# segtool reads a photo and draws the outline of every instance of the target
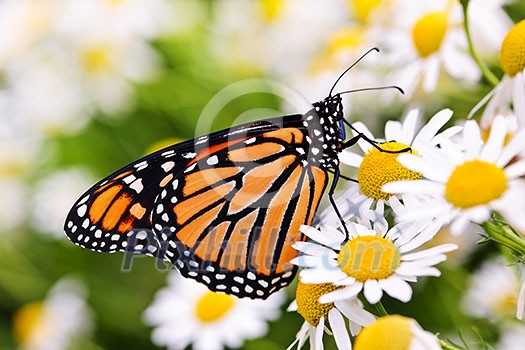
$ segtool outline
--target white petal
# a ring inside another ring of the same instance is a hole
[[[325,324],[325,320],[322,316],[319,321],[319,323],[316,327],[315,331],[314,348],[316,350],[322,350],[324,349],[323,342],[323,337]]]
[[[375,321],[375,316],[369,312],[364,309],[356,303],[354,298],[354,300],[342,300],[336,301],[334,305],[338,309],[353,323],[357,324],[361,326],[366,326],[371,323]]]
[[[435,236],[442,226],[442,222],[439,220],[434,220],[424,228],[420,233],[415,235],[411,240],[398,247],[400,252],[402,253],[406,252],[411,251],[422,245],[427,242]]]
[[[340,243],[345,239],[345,235],[340,231],[332,227],[324,227],[318,230],[310,226],[302,225],[300,228],[301,232],[305,233],[311,239],[327,246],[333,247],[336,249],[340,249]]]
[[[293,244],[292,247],[297,250],[309,255],[321,257],[321,256],[325,256],[329,258],[333,259],[337,258],[337,253],[330,249],[318,244],[310,242],[304,242],[300,241]]]
[[[427,249],[423,250],[413,253],[403,255],[402,258],[403,261],[411,261],[428,257],[438,254],[440,254],[452,251],[458,248],[459,247],[455,244],[449,243],[448,244],[444,244]]]
[[[432,139],[438,132],[451,118],[453,114],[452,110],[448,109],[443,109],[434,115],[420,131],[414,140],[413,145],[416,150],[420,143],[429,143]]]
[[[506,135],[507,135],[507,127],[508,123],[505,117],[500,115],[495,118],[492,124],[491,130],[489,135],[489,139],[487,140],[480,153],[479,158],[482,160],[493,163],[496,161],[502,150]]]
[[[402,137],[402,126],[401,122],[392,120],[390,120],[386,122],[385,127],[385,139],[388,141],[394,141],[406,143],[405,141],[401,139]]]
[[[402,279],[391,276],[390,278],[378,281],[381,287],[388,295],[405,303],[411,300],[412,294],[412,289],[410,285]]]
[[[524,280],[519,292],[519,294],[517,302],[517,308],[516,317],[520,320],[522,320],[525,307],[525,280]]]
[[[389,193],[399,193],[422,194],[442,194],[444,191],[444,185],[428,180],[406,180],[402,181],[396,181],[388,183],[382,186],[382,191]]]
[[[328,318],[334,337],[336,344],[338,349],[343,350],[351,350],[352,348],[351,342],[348,333],[345,322],[340,312],[336,308],[332,308],[328,314]]]
[[[502,152],[496,164],[501,167],[505,166],[507,164],[519,153],[525,149],[525,130],[520,130],[511,140],[505,147]]]
[[[290,261],[290,263],[298,266],[303,267],[312,268],[320,265],[322,260],[322,258],[317,256],[301,255],[300,255]]]
[[[483,143],[481,136],[480,130],[476,122],[472,120],[467,120],[465,124],[463,131],[463,140],[465,144],[466,149],[465,154],[466,159],[472,159],[478,156]]]
[[[367,137],[373,140],[374,140],[374,136],[373,135],[365,125],[361,122],[355,122],[354,124],[353,122],[353,127],[361,133],[363,134]],[[362,151],[365,152],[365,153],[372,149],[373,146],[368,142],[363,139],[361,139],[357,142]],[[354,130],[352,135],[357,136],[357,135]]]
[[[402,128],[402,136],[400,141],[408,145],[414,145],[414,137],[419,120],[420,110],[413,107],[407,114],[403,121]]]
[[[298,305],[297,306],[297,301],[295,300],[293,300],[288,307],[287,310],[289,312],[297,311]]]
[[[423,78],[423,87],[424,91],[429,93],[435,91],[438,81],[440,69],[440,63],[436,56],[429,59],[427,59],[425,76]]]
[[[441,273],[437,268],[431,267],[417,268],[419,267],[407,266],[403,265],[396,269],[396,273],[402,276],[408,276],[406,277],[417,276],[431,276],[438,277],[442,274]]]
[[[520,177],[524,175],[525,175],[525,159],[524,161],[523,159],[511,164],[505,168],[505,174],[507,178],[512,179]]]
[[[343,150],[338,156],[340,161],[345,164],[353,167],[357,168],[361,165],[363,158],[363,156],[357,154],[347,150]]]
[[[333,268],[331,269],[315,268],[313,269],[305,269],[300,272],[301,282],[314,284],[317,283],[329,283],[341,280],[348,276],[340,270]]]
[[[517,116],[525,116],[525,78],[524,74],[520,72],[513,79],[513,86],[512,90],[513,94],[513,104],[514,110]]]
[[[324,304],[334,302],[337,300],[341,300],[354,298],[362,289],[363,285],[362,283],[355,283],[342,289],[339,289],[329,293],[323,295],[319,298],[319,302]]]
[[[376,304],[381,298],[383,294],[383,292],[377,280],[367,280],[364,284],[364,295],[367,300],[372,304]]]

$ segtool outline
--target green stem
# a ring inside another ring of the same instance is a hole
[[[379,316],[382,317],[387,316],[389,315],[383,304],[379,301],[374,305]]]
[[[506,246],[520,256],[525,256],[525,240],[517,235],[508,227],[501,225],[496,225],[490,222],[486,222],[482,224],[482,226],[489,237],[493,240],[497,242]]]
[[[440,344],[442,348],[442,349],[447,350],[463,350],[461,349],[456,347],[448,344],[442,340],[440,339],[438,339]]]
[[[463,9],[464,21],[463,21],[465,33],[467,37],[469,51],[472,57],[480,69],[485,79],[494,87],[498,85],[499,80],[489,68],[482,62],[474,48],[470,32],[469,24],[468,19],[468,7],[470,0],[460,0]]]

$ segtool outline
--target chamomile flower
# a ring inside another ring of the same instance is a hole
[[[348,300],[338,300],[337,302],[321,304],[318,299],[324,294],[343,288],[329,283],[315,284],[306,284],[299,281],[296,292],[296,298],[289,307],[287,311],[297,311],[305,320],[294,341],[288,349],[290,349],[297,343],[300,349],[309,338],[310,343],[310,349],[323,349],[323,337],[328,325],[339,349],[351,349],[351,342],[343,315],[349,320],[350,331],[353,336],[357,335],[362,327],[367,325],[375,320],[375,316],[363,309],[362,303],[355,297]]]
[[[66,217],[72,202],[82,194],[87,187],[93,182],[89,173],[82,169],[73,169],[64,170],[58,171],[39,181],[36,185],[32,199],[33,203],[32,208],[32,224],[35,229],[41,232],[48,233],[57,238],[64,238],[63,227],[64,216]]]
[[[353,217],[361,224],[366,224],[367,220],[378,222],[383,217],[385,205],[389,206],[398,205],[399,200],[393,194],[382,191],[382,186],[387,183],[393,181],[420,179],[421,174],[410,170],[397,161],[399,153],[392,153],[382,152],[365,140],[361,139],[358,144],[364,154],[363,156],[347,150],[342,151],[339,156],[341,162],[357,170],[357,184],[353,183],[345,194],[338,199],[337,203],[345,221]],[[419,148],[424,144],[434,146],[445,140],[449,139],[460,131],[460,127],[455,126],[439,132],[452,116],[452,111],[447,109],[440,111],[431,118],[428,123],[419,129],[420,111],[413,109],[408,112],[403,122],[390,120],[385,125],[385,137],[386,141],[380,140],[379,148],[395,151],[407,150],[406,153],[413,152],[417,154]],[[331,207],[321,214],[321,225],[338,226],[340,222]],[[358,122],[353,124],[355,129],[362,133],[370,139],[376,139],[363,123]]]
[[[326,227],[319,230],[309,226],[302,226],[300,230],[314,242],[296,242],[293,247],[304,254],[291,261],[295,264],[304,268],[300,274],[302,283],[330,283],[343,287],[321,296],[319,302],[324,303],[353,298],[363,290],[365,298],[372,304],[378,303],[385,292],[394,298],[408,303],[412,296],[412,289],[407,282],[415,282],[419,276],[440,276],[440,271],[433,266],[447,259],[444,254],[458,247],[453,244],[444,244],[425,250],[413,251],[432,238],[439,229],[439,225],[430,225],[420,232],[401,231],[399,226],[395,226],[386,232],[380,232],[365,226],[350,222],[346,225],[351,234],[347,239],[341,231]]]
[[[463,307],[465,312],[475,317],[488,319],[492,321],[502,320],[513,316],[517,305],[517,298],[519,287],[519,282],[511,267],[506,264],[502,259],[495,259],[484,262],[480,269],[474,273],[469,282],[468,288],[463,300]]]
[[[241,347],[245,339],[257,338],[264,335],[268,330],[268,321],[278,318],[280,311],[280,307],[284,300],[284,294],[276,293],[264,301],[260,300],[240,299],[230,295],[213,292],[209,290],[203,285],[192,280],[183,278],[176,272],[171,272],[168,278],[168,286],[158,292],[153,303],[145,310],[144,319],[147,324],[153,326],[152,339],[154,343],[160,346],[165,346],[169,349],[180,349],[192,344],[194,349],[207,349],[214,350],[226,347],[233,348]]]
[[[15,314],[13,320],[14,335],[21,349],[37,349],[41,350],[54,349],[71,349],[76,341],[91,334],[93,326],[93,316],[91,310],[86,304],[85,287],[80,281],[73,279],[63,279],[55,284],[44,301],[33,302],[22,307]]]
[[[413,319],[398,315],[389,315],[378,319],[373,323],[364,328],[355,340],[354,346],[354,350],[367,350],[371,349],[380,350],[394,349],[403,350],[441,350],[442,348],[437,337],[431,333],[425,330]]]
[[[385,35],[385,43],[389,48],[390,55],[388,59],[396,69],[391,78],[406,91],[405,97],[409,99],[421,85],[424,92],[429,93],[436,90],[439,78],[442,72],[456,79],[471,83],[476,82],[481,76],[480,70],[467,52],[467,41],[462,26],[462,16],[459,2],[446,0],[430,1],[419,1],[410,0],[399,2],[399,7],[396,12],[396,22]]]
[[[521,232],[525,231],[523,216],[525,209],[525,182],[519,178],[525,174],[525,160],[512,161],[514,157],[525,148],[525,130],[521,130],[506,142],[509,128],[508,119],[498,115],[493,122],[488,139],[484,141],[478,125],[475,121],[470,120],[465,123],[462,135],[461,147],[449,142],[442,142],[439,148],[425,146],[418,149],[419,155],[400,155],[399,160],[404,166],[423,175],[423,180],[393,182],[383,186],[383,190],[392,193],[414,193],[431,195],[433,199],[423,203],[406,215],[397,216],[400,221],[409,221],[426,217],[437,217],[451,224],[451,233],[460,234],[469,222],[480,223],[489,219],[491,211],[499,211],[511,225]]]
[[[513,26],[503,41],[500,51],[500,64],[505,74],[499,84],[484,98],[480,102],[473,110],[472,115],[481,106],[486,103],[487,105],[482,115],[482,124],[487,125],[497,114],[506,114],[512,109],[518,118],[520,127],[525,126],[525,44],[525,19]]]

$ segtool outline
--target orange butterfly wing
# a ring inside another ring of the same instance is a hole
[[[169,243],[164,247],[167,257],[185,276],[194,278],[208,285],[209,289],[252,298],[264,298],[289,283],[294,278],[295,268],[289,262],[297,255],[291,244],[305,238],[299,230],[300,225],[311,223],[327,181],[326,173],[318,167],[308,165],[298,148],[304,147],[305,136],[298,130],[291,127],[268,132],[254,138],[222,148],[220,152],[209,154],[195,162],[198,166],[168,184],[176,191],[157,201],[152,220],[156,231],[161,232],[160,241]]]

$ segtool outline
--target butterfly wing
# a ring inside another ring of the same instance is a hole
[[[310,224],[328,180],[325,171],[308,163],[305,158],[309,153],[308,130],[304,126],[301,114],[247,124],[175,145],[145,157],[127,166],[95,185],[80,198],[70,211],[65,226],[66,235],[75,243],[91,250],[107,252],[133,251],[171,261],[184,275],[206,284],[210,289],[253,298],[264,298],[293,280],[295,269],[289,262],[296,254],[291,244],[305,238],[299,231],[300,224]]]
[[[311,223],[327,181],[326,171],[311,166],[305,161],[308,148],[307,134],[300,128],[287,127],[265,132],[236,144],[220,145],[220,150],[201,158],[197,155],[194,165],[187,168],[182,176],[173,179],[166,187],[172,191],[156,200],[152,220],[155,230],[162,233],[159,238],[166,256],[184,275],[206,284],[210,289],[244,297],[265,298],[275,291],[289,284],[295,273],[295,267],[288,262],[297,255],[291,244],[305,238],[299,230],[300,225]]]

